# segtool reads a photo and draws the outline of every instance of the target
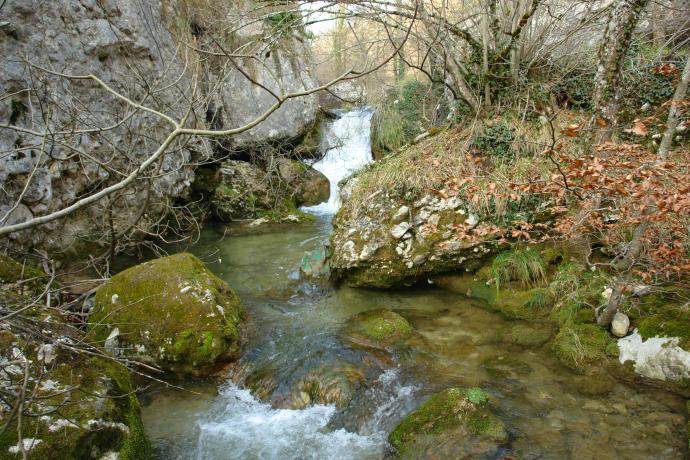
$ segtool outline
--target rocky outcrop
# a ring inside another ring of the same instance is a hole
[[[170,123],[148,112],[135,110],[91,81],[69,79],[51,74],[31,65],[75,75],[95,75],[130,99],[179,119],[183,117],[187,108],[183,95],[189,94],[191,82],[177,53],[176,42],[166,28],[166,18],[161,0],[133,2],[123,0],[85,1],[64,1],[59,4],[21,0],[6,3],[2,9],[3,24],[0,28],[0,91],[4,99],[0,102],[0,124],[18,127],[14,129],[0,129],[0,150],[7,153],[0,157],[0,219],[18,202],[4,224],[14,224],[58,210],[121,179],[156,149],[171,130]],[[35,246],[58,251],[78,242],[102,243],[108,229],[120,232],[136,224],[145,231],[151,230],[161,215],[167,213],[169,200],[184,195],[193,177],[194,162],[208,156],[209,150],[200,142],[173,143],[167,154],[145,175],[156,177],[136,181],[126,191],[62,219],[41,226],[40,231],[28,230],[11,235],[23,246]],[[45,137],[47,118],[50,136]]]
[[[504,424],[492,414],[488,406],[488,396],[479,388],[462,389],[452,388],[434,395],[400,423],[389,435],[388,440],[397,450],[397,458],[409,459],[418,458],[492,458],[497,455],[501,443],[507,440]]]
[[[644,340],[636,328],[632,335],[618,340],[619,358],[621,365],[628,361],[633,361],[635,372],[646,377],[662,380],[680,381],[684,379],[690,379],[690,353],[679,346],[680,339],[676,337],[652,337]]]
[[[333,219],[333,233],[331,239],[332,256],[331,267],[336,277],[342,278],[351,285],[384,288],[413,283],[433,275],[455,270],[474,270],[492,250],[490,245],[482,241],[456,239],[454,226],[466,224],[472,227],[479,222],[478,217],[467,211],[458,198],[444,198],[427,194],[412,202],[395,197],[388,191],[380,190],[356,203],[351,199],[346,201]]]
[[[227,3],[219,6],[219,11],[204,22],[196,18],[197,40],[208,48],[217,49],[218,53],[207,57],[202,64],[205,76],[202,87],[209,100],[208,121],[216,127],[228,129],[243,126],[255,120],[277,102],[276,96],[302,92],[318,86],[310,57],[310,48],[302,30],[293,13],[281,11],[279,7],[274,15],[269,15],[270,5],[257,9],[254,1]],[[291,141],[300,138],[316,121],[319,108],[316,94],[287,100],[262,123],[231,138],[219,140],[228,151],[247,150],[260,150],[260,145],[269,142]],[[218,47],[219,36],[226,36],[222,48],[227,51],[237,50],[231,61]],[[227,72],[228,68],[234,67],[240,71]],[[219,16],[225,20],[218,22]]]
[[[11,225],[61,209],[124,178],[159,147],[174,126],[154,112],[134,108],[99,86],[94,80],[70,79],[45,69],[73,75],[94,75],[127,98],[179,121],[189,114],[187,125],[200,128],[236,128],[257,118],[276,102],[274,95],[308,90],[316,85],[309,58],[309,46],[295,17],[295,27],[286,27],[282,15],[295,13],[257,13],[254,2],[218,2],[218,10],[209,10],[208,4],[182,1],[68,0],[56,5],[19,0],[3,5],[0,32],[0,93],[0,125],[11,126],[0,130],[0,163],[0,219],[10,212],[3,225]],[[212,143],[202,139],[180,138],[130,186],[72,214],[41,226],[39,232],[25,230],[11,235],[21,247],[40,247],[56,254],[69,248],[81,252],[86,248],[111,243],[113,236],[157,234],[157,224],[171,211],[171,203],[187,198],[197,164],[212,159]],[[247,132],[217,140],[223,154],[238,150],[260,152],[266,145],[288,141],[294,144],[317,125],[317,97],[310,95],[285,101],[272,115]],[[305,189],[297,194],[306,204],[320,198]],[[214,51],[206,56],[183,46],[193,41],[196,48]],[[224,49],[243,55],[231,59],[219,50]],[[200,73],[195,73],[195,61],[201,62]]]
[[[115,458],[132,460],[148,458],[149,446],[144,434],[140,406],[134,392],[128,371],[119,365],[102,358],[78,356],[52,345],[44,345],[37,350],[10,332],[3,330],[0,334],[0,385],[4,392],[18,393],[24,380],[24,359],[28,360],[31,378],[23,413],[44,414],[36,417],[22,417],[22,444],[28,459],[62,458],[80,458],[84,459]],[[18,438],[16,417],[0,437],[0,458],[21,458],[21,446]],[[3,411],[12,409],[3,405]]]
[[[231,160],[224,162],[220,168],[211,200],[211,207],[215,216],[221,220],[227,222],[237,219],[266,217],[270,220],[279,220],[289,215],[298,215],[297,206],[310,206],[328,200],[330,189],[329,180],[319,172],[307,165],[298,161],[283,158],[278,160],[276,167],[268,171],[250,163]]]
[[[182,253],[140,264],[117,274],[99,288],[96,294],[93,313],[89,318],[89,327],[95,338],[102,342],[107,350],[117,355],[124,349],[145,361],[150,361],[164,370],[180,374],[207,375],[222,365],[237,358],[239,350],[239,328],[244,312],[241,302],[229,286],[210,272],[199,259],[190,254]]]

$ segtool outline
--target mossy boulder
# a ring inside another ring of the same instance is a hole
[[[552,335],[552,331],[550,327],[534,327],[523,325],[518,325],[511,328],[509,335],[506,338],[509,343],[525,347],[539,347],[548,341]]]
[[[324,175],[307,165],[296,160],[279,159],[274,169],[268,171],[248,162],[229,160],[224,162],[218,172],[216,184],[211,197],[211,210],[218,219],[225,222],[241,219],[265,218],[270,221],[281,221],[292,215],[296,216],[300,221],[305,219],[297,210],[297,206],[310,206],[328,200],[330,192],[330,183]]]
[[[333,219],[333,231],[331,237],[332,258],[331,266],[334,276],[353,286],[363,287],[388,288],[413,284],[439,274],[461,270],[473,271],[480,267],[483,259],[495,250],[495,245],[489,244],[489,237],[480,240],[455,238],[456,228],[466,224],[473,226],[478,224],[480,217],[471,214],[458,197],[444,198],[429,194],[420,194],[418,199],[407,199],[394,190],[362,190],[361,183],[353,178],[343,188],[353,184],[353,189]]]
[[[23,298],[27,298],[39,295],[44,291],[49,278],[42,271],[35,268],[28,264],[22,264],[8,256],[0,254],[0,295],[7,296],[18,299]]]
[[[640,334],[643,338],[660,337],[679,337],[678,345],[686,351],[690,351],[690,308],[673,305],[663,305],[652,309],[653,313],[640,321],[637,327]]]
[[[283,179],[290,189],[290,198],[294,201],[297,206],[313,206],[328,201],[330,194],[330,183],[327,177],[320,172],[308,165],[299,161],[286,158],[282,158],[277,161],[278,172],[281,179]]]
[[[388,439],[391,445],[397,449],[397,458],[465,458],[495,454],[499,445],[507,440],[504,423],[492,414],[488,406],[488,395],[478,388],[463,389],[457,388],[450,388],[434,395],[419,407],[416,411],[409,415],[389,434]]]
[[[366,348],[383,349],[393,349],[402,346],[412,336],[413,330],[412,326],[400,315],[394,312],[382,309],[364,312],[359,314],[350,319],[349,324],[344,331],[344,336],[347,341],[357,346]]]
[[[552,343],[552,349],[563,365],[579,373],[584,373],[590,365],[602,360],[607,356],[607,348],[609,344],[614,342],[613,338],[604,330],[594,325],[586,324],[573,324],[571,323],[562,327]]]
[[[144,434],[140,405],[134,393],[129,372],[118,364],[101,358],[79,356],[61,350],[43,364],[30,366],[30,376],[37,380],[40,375],[41,383],[35,387],[35,397],[27,399],[24,412],[44,415],[22,418],[22,436],[29,459],[99,459],[107,453],[117,453],[117,458],[131,460],[145,459],[149,457],[149,445]],[[5,337],[0,342],[0,355],[5,359],[23,356],[38,364],[36,350],[41,347],[29,345],[15,338]],[[0,458],[20,458],[16,418],[0,438]],[[18,390],[23,380],[23,366],[6,366],[4,370],[3,387],[9,390]],[[7,332],[3,332],[3,336],[12,336]],[[3,422],[9,414],[4,413]]]
[[[150,358],[162,369],[179,374],[207,375],[221,365],[235,359],[239,350],[239,327],[244,311],[240,300],[228,285],[210,272],[199,259],[189,253],[182,253],[140,264],[117,274],[99,288],[96,294],[94,312],[89,319],[89,329],[97,340],[104,341],[117,336],[121,346],[126,346],[140,355],[142,359]]]

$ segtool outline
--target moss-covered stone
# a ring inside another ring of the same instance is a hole
[[[199,259],[190,254],[182,253],[140,264],[116,275],[98,289],[96,294],[94,312],[89,319],[89,329],[97,340],[104,341],[117,327],[121,345],[127,345],[144,357],[152,358],[155,363],[163,369],[181,374],[205,375],[212,371],[214,367],[236,358],[239,348],[239,324],[245,313],[239,299],[229,286],[210,272]]]
[[[509,289],[501,289],[492,304],[496,309],[504,314],[509,318],[531,320],[540,319],[545,319],[549,313],[554,301],[554,295],[549,289],[541,288],[535,288],[524,291]]]
[[[48,414],[40,417],[23,417],[21,436],[25,439],[34,439],[33,446],[28,453],[28,459],[43,459],[52,458],[70,460],[100,458],[105,452],[118,452],[119,459],[136,460],[149,458],[150,449],[144,433],[139,402],[134,394],[129,372],[118,364],[99,358],[86,358],[82,356],[71,356],[61,353],[54,365],[48,366],[35,398],[25,408],[27,412]],[[0,436],[0,458],[18,458],[9,451],[18,444],[16,421],[12,421],[11,427]]]
[[[391,445],[397,449],[397,457],[402,458],[435,458],[467,458],[468,455],[486,453],[507,439],[504,424],[490,412],[488,405],[488,396],[479,388],[466,389],[450,388],[432,396],[414,412],[406,417],[389,435],[388,439]],[[490,443],[482,442],[490,439]]]
[[[568,382],[577,392],[586,396],[601,396],[609,393],[614,387],[616,383],[616,380],[601,368],[595,368],[587,374],[589,375],[579,376],[569,379]]]
[[[0,254],[0,290],[20,296],[32,296],[41,294],[45,288],[48,280],[46,276],[43,272],[28,265],[20,263],[8,256]]]
[[[552,349],[563,365],[579,373],[584,373],[588,366],[601,360],[606,357],[606,350],[608,345],[614,341],[605,330],[593,325],[585,324],[572,324],[572,323],[561,328],[554,340],[552,345]]]
[[[344,332],[345,338],[350,342],[356,345],[369,348],[388,349],[401,346],[412,335],[413,329],[411,325],[400,315],[391,311],[382,309],[365,312],[357,315],[351,319]]]
[[[552,332],[551,328],[545,327],[531,327],[523,325],[518,325],[511,328],[509,335],[507,337],[507,341],[514,344],[526,347],[537,347],[542,345],[548,341],[551,338]]]
[[[656,307],[651,311],[655,312],[640,321],[637,327],[641,336],[645,338],[656,337],[676,337],[680,338],[678,346],[690,352],[690,308],[671,305],[664,305]]]

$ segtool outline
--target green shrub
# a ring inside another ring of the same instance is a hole
[[[473,140],[473,147],[479,151],[497,157],[505,158],[509,160],[513,160],[515,156],[512,146],[515,140],[514,128],[506,124],[499,122],[485,125],[481,133]]]

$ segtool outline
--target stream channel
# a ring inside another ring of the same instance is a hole
[[[548,348],[522,348],[505,342],[504,338],[518,322],[485,310],[479,303],[427,286],[413,289],[378,291],[312,283],[299,278],[299,265],[303,253],[327,242],[330,232],[330,218],[338,203],[333,199],[317,209],[316,223],[290,227],[270,227],[227,233],[224,226],[206,228],[192,251],[239,294],[247,311],[248,340],[243,347],[240,362],[260,376],[265,388],[254,393],[231,380],[218,384],[207,382],[184,385],[195,393],[169,389],[142,396],[144,425],[157,459],[381,459],[390,453],[386,434],[430,396],[447,387],[480,387],[489,394],[492,411],[507,425],[508,441],[491,458],[654,459],[678,459],[687,454],[682,397],[658,390],[615,383],[608,394],[592,396],[595,377],[578,376],[560,365]],[[350,318],[361,312],[382,308],[393,310],[407,319],[417,332],[411,346],[396,353],[374,352],[355,347],[343,339],[341,333]],[[326,368],[356,375],[349,404],[340,409],[333,405],[309,405],[301,409],[289,409],[285,402],[295,385],[310,369]],[[363,133],[346,142],[351,147],[331,149],[341,157],[321,160],[343,177],[363,164],[361,149],[368,150],[368,112],[357,109],[343,125],[341,129]]]

